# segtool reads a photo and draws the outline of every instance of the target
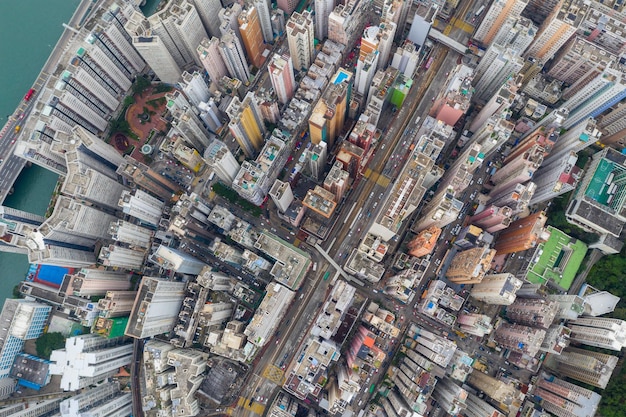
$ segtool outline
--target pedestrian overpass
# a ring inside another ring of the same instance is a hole
[[[429,31],[428,36],[434,40],[441,43],[463,55],[465,55],[467,51],[467,46],[460,43],[449,37],[445,35],[440,31],[432,27]]]

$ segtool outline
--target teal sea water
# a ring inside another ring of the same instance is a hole
[[[67,22],[80,2],[79,0],[21,0],[16,2],[0,2],[0,92],[0,129],[6,122],[8,116],[12,114],[38,75],[63,30],[62,23]],[[16,182],[14,194],[7,198],[4,205],[43,215],[48,207],[50,197],[57,179],[57,175],[36,166],[24,170]],[[12,296],[13,287],[24,279],[28,267],[27,256],[0,252],[0,303]]]

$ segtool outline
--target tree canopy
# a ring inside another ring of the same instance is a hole
[[[45,359],[49,359],[52,351],[54,350],[63,348],[65,345],[65,337],[61,333],[57,332],[50,333],[45,333],[40,336],[36,341],[36,347],[37,355],[41,358]]]

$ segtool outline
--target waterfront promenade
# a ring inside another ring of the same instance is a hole
[[[77,32],[82,25],[89,17],[91,11],[95,9],[101,0],[82,0],[69,21],[65,26],[64,30],[36,79],[31,87],[36,92],[29,101],[22,100],[5,125],[0,131],[0,203],[2,205],[26,163],[24,159],[13,154],[15,147],[20,135],[25,133],[22,128],[27,122],[31,112],[36,104],[40,93],[57,67]]]

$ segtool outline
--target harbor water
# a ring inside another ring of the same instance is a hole
[[[0,129],[6,122],[8,117],[13,113],[36,78],[63,31],[62,23],[67,22],[80,2],[79,0],[22,0],[17,2],[0,2],[0,92]],[[4,205],[43,215],[48,206],[58,175],[39,167],[33,166],[25,168],[15,184],[14,193],[4,201]],[[3,305],[5,299],[11,297],[14,286],[24,279],[28,268],[27,256],[23,255],[0,252],[0,299]]]

